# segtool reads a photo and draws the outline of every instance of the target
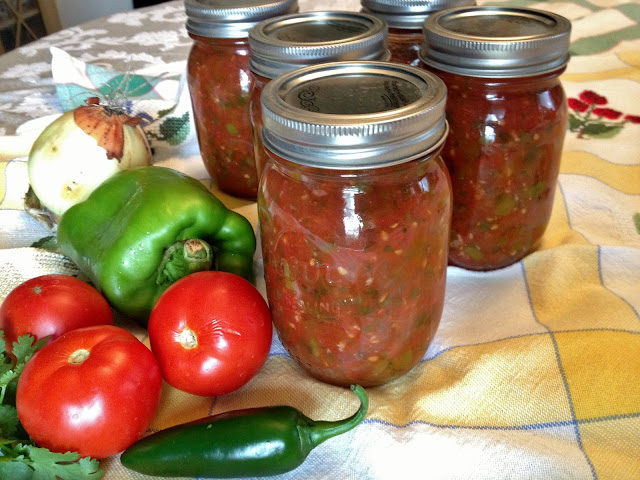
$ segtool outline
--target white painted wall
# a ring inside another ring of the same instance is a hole
[[[55,0],[62,28],[67,28],[97,18],[114,13],[133,9],[133,0]]]

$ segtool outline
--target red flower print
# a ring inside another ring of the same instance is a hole
[[[605,106],[608,102],[607,98],[598,94],[591,90],[583,90],[577,97],[567,99],[567,104],[570,109],[568,127],[570,131],[577,133],[577,138],[610,138],[618,134],[627,124],[636,124],[640,125],[640,115],[636,115],[626,114],[620,111]]]
[[[590,105],[604,105],[608,103],[606,97],[601,96],[594,92],[590,90],[585,90],[579,94],[579,98],[584,102]]]
[[[623,113],[609,108],[596,108],[592,111],[596,116],[603,117],[604,117],[610,120],[615,120],[621,117]]]
[[[590,106],[586,103],[581,101],[581,100],[574,98],[569,98],[568,101],[568,105],[571,109],[582,113],[586,111],[589,107]]]

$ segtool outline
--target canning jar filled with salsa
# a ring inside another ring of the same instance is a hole
[[[389,27],[388,42],[391,55],[391,61],[408,64],[414,66],[419,66],[420,61],[419,56],[420,45],[422,44],[422,25],[427,16],[437,11],[454,7],[476,5],[475,0],[361,0],[362,11],[376,16],[386,21]]]
[[[449,256],[450,264],[473,270],[487,270],[501,268],[515,263],[536,248],[549,222],[558,175],[568,114],[566,97],[559,78],[568,60],[570,22],[563,17],[549,12],[522,8],[468,7],[439,12],[424,21],[424,41],[421,52],[422,65],[443,79],[448,88],[447,114],[450,130],[443,154],[453,185],[454,201]]]
[[[297,0],[185,0],[185,8],[187,16],[186,29],[194,41],[188,57],[187,67],[188,83],[198,140],[203,161],[208,172],[221,191],[234,196],[255,199],[257,194],[258,179],[256,174],[249,109],[249,103],[252,81],[249,66],[248,32],[256,23],[270,17],[298,11]]]
[[[270,154],[261,181],[258,206],[266,289],[275,328],[284,346],[307,372],[322,381],[339,385],[360,384],[364,386],[378,385],[402,376],[421,360],[436,331],[443,309],[452,196],[448,174],[439,154],[447,132],[444,110],[446,88],[439,78],[418,68],[387,62],[336,62],[299,69],[272,80],[263,90],[263,141]]]
[[[314,11],[287,15],[262,21],[250,30],[249,35],[250,56],[249,65],[254,76],[250,105],[256,167],[259,175],[263,171],[267,155],[264,149],[261,136],[262,116],[260,97],[264,86],[272,79],[280,75],[305,66],[336,61],[365,60],[388,60],[390,55],[387,46],[387,26],[385,22],[373,16],[356,12],[340,11]]]

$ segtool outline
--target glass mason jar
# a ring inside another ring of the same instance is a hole
[[[249,31],[250,56],[249,65],[254,77],[250,102],[251,119],[253,132],[254,156],[259,177],[264,168],[267,156],[261,139],[262,119],[260,97],[264,86],[272,79],[284,73],[309,65],[338,61],[365,60],[389,60],[390,55],[387,46],[387,26],[385,22],[373,16],[356,12],[340,11],[316,11],[287,15],[262,21]]]
[[[439,78],[421,69],[389,62],[337,62],[303,68],[276,78],[266,86],[262,96],[264,144],[269,153],[258,196],[258,210],[267,294],[275,327],[284,346],[307,373],[325,382],[340,385],[356,383],[366,386],[378,385],[402,376],[421,360],[437,329],[443,309],[452,196],[449,175],[439,155],[448,130],[444,115],[446,88]]]
[[[501,268],[515,263],[536,248],[549,222],[557,181],[568,114],[566,97],[559,78],[568,60],[570,22],[563,17],[547,12],[522,8],[470,7],[439,12],[427,18],[424,24],[424,41],[421,52],[424,67],[442,78],[448,89],[447,114],[450,130],[443,154],[453,185],[454,201],[449,256],[450,264],[473,270],[487,270]]]
[[[391,61],[408,64],[414,66],[420,66],[419,52],[422,41],[422,25],[427,16],[437,11],[454,7],[476,5],[475,0],[361,0],[362,12],[370,13],[386,21],[389,27],[388,42],[391,55]]]
[[[208,172],[221,191],[234,196],[256,199],[258,182],[255,166],[249,110],[249,100],[252,82],[249,66],[248,30],[258,22],[270,17],[297,11],[297,0],[262,1],[258,0],[185,0],[185,8],[187,16],[186,29],[194,41],[188,57],[187,76],[197,134],[203,162]]]

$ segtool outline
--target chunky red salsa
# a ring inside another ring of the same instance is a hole
[[[444,81],[448,88],[447,105],[446,109],[450,132],[442,154],[451,176],[454,198],[449,258],[451,264],[474,270],[486,270],[504,267],[516,262],[534,249],[539,242],[547,226],[552,208],[567,121],[567,110],[565,93],[558,79],[559,72],[520,79],[492,79],[468,77],[434,70]]]
[[[340,385],[356,383],[366,386],[382,384],[405,374],[422,358],[437,329],[443,308],[451,205],[450,181],[441,157],[437,154],[397,166],[355,171],[326,170],[296,165],[274,155],[265,168],[258,201],[263,256],[268,297],[275,327],[283,344],[308,373],[324,381]]]
[[[218,39],[202,37],[191,34],[195,41],[190,53],[188,63],[188,79],[198,138],[203,161],[209,173],[221,191],[234,196],[256,199],[258,178],[256,173],[249,108],[249,102],[252,83],[252,78],[249,66],[249,48],[247,39]]]

